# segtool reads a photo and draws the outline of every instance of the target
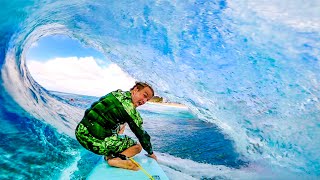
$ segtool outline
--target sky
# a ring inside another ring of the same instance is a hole
[[[41,38],[38,42],[33,43],[29,50],[26,57],[27,66],[32,77],[42,86],[48,90],[78,94],[96,96],[103,96],[111,91],[119,89],[128,90],[134,85],[135,79],[131,77],[118,66],[105,58],[103,54],[92,48],[86,47],[79,42],[64,35],[55,35]]]

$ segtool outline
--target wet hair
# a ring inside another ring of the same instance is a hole
[[[130,90],[130,91],[134,89],[136,86],[139,91],[145,88],[145,87],[149,87],[151,89],[152,93],[152,98],[154,95],[154,91],[152,87],[148,83],[144,82],[135,82],[135,84]]]

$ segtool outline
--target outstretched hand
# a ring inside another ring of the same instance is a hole
[[[156,160],[157,162],[157,157],[154,153],[150,155],[148,154],[145,155]]]

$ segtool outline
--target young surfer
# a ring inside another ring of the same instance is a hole
[[[139,113],[136,108],[144,104],[154,96],[154,91],[150,85],[138,81],[130,90],[125,92],[120,90],[114,91],[100,98],[100,100],[92,104],[90,108],[86,110],[83,118],[76,128],[75,134],[77,139],[82,146],[96,154],[103,155],[110,166],[133,170],[137,170],[140,168],[128,159],[126,157],[131,157],[141,152],[142,148],[147,152],[149,157],[157,160],[156,156],[153,152],[150,137],[146,131],[144,131],[142,126],[143,121]],[[130,137],[126,135],[122,135],[126,124],[128,124],[131,130],[136,136],[140,143],[138,143]]]

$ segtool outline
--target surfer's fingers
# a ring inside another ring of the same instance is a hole
[[[157,158],[155,154],[153,153],[152,155],[146,154],[145,155],[156,160],[157,162]]]

